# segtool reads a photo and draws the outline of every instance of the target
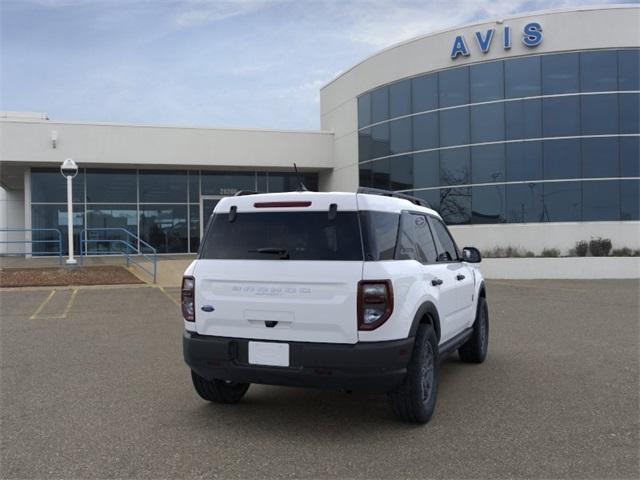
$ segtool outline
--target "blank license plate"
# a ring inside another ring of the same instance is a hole
[[[250,341],[248,345],[248,360],[250,364],[276,366],[289,367],[289,344],[285,343],[257,342]]]

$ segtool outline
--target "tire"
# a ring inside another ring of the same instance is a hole
[[[476,317],[474,324],[472,336],[458,350],[460,358],[463,362],[472,363],[480,363],[484,362],[488,351],[489,333],[489,320],[488,305],[484,297],[479,297],[478,302]]]
[[[439,378],[438,355],[438,341],[432,326],[427,324],[421,326],[418,330],[410,361],[407,370],[407,374],[403,383],[387,395],[391,407],[396,417],[403,421],[414,423],[425,424],[431,419],[435,408]]]
[[[247,391],[250,385],[249,383],[228,382],[223,380],[214,379],[210,381],[191,371],[191,375],[194,388],[201,398],[208,401],[216,403],[231,404],[238,403],[243,397]]]

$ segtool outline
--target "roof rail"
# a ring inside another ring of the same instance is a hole
[[[407,200],[416,205],[428,208],[431,208],[429,204],[426,201],[416,197],[402,193],[386,190],[374,188],[364,187],[358,187],[357,193],[377,195],[392,197]]]
[[[254,195],[259,193],[259,192],[247,190],[239,190],[232,196],[241,196]]]

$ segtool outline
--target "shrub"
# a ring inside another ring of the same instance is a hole
[[[481,253],[482,257],[489,258],[512,258],[533,257],[535,256],[533,252],[519,247],[508,246],[506,247],[495,247],[491,249],[482,251]]]
[[[589,244],[589,249],[592,255],[599,257],[604,256],[608,256],[612,248],[612,244],[611,240],[607,238],[598,237],[596,238],[592,238]]]
[[[575,254],[578,256],[582,257],[586,256],[589,249],[589,245],[588,242],[584,241],[577,241],[575,247]]]
[[[540,256],[543,257],[559,257],[560,255],[560,250],[555,248],[547,248],[543,249]]]
[[[627,257],[640,256],[640,250],[636,249],[637,250],[631,250],[633,249],[626,247],[625,247],[618,249],[613,249],[612,252],[612,256]]]

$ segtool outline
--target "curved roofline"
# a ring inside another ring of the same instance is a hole
[[[520,13],[502,17],[494,17],[481,20],[471,23],[458,25],[427,33],[407,39],[384,48],[366,57],[323,85],[320,89],[320,92],[350,72],[371,59],[395,49],[414,42],[433,36],[461,29],[489,23],[494,23],[523,18],[537,15],[586,11],[597,10],[622,9],[629,8],[640,9],[640,3],[630,3],[628,4],[603,4],[540,10]]]

